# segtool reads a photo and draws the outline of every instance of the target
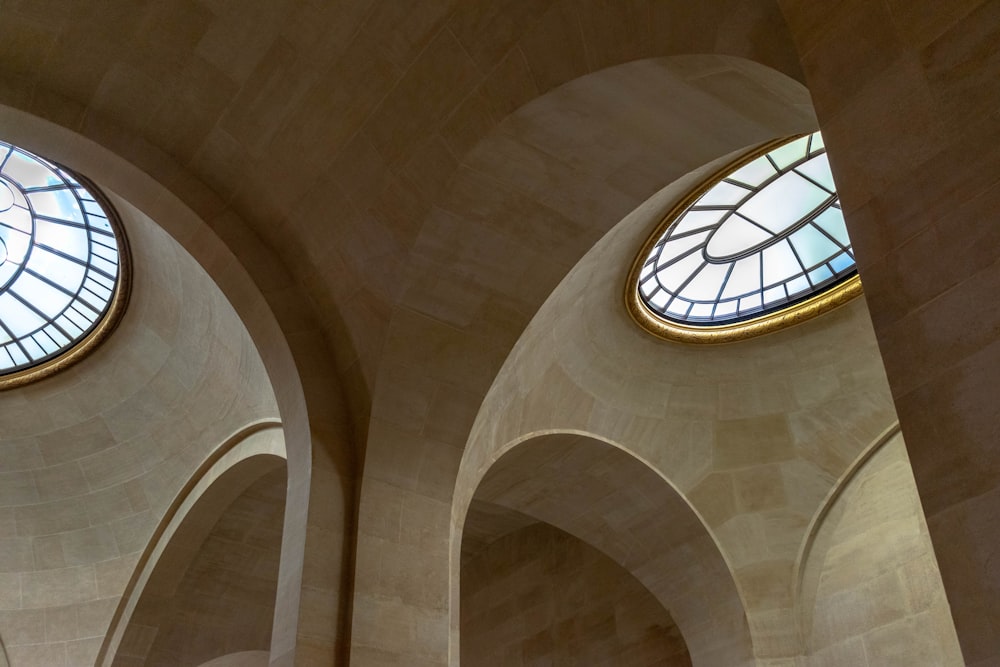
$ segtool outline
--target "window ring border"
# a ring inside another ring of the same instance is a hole
[[[767,141],[714,171],[666,212],[643,244],[627,275],[624,292],[626,309],[630,317],[640,328],[661,339],[673,342],[703,344],[721,344],[737,342],[779,331],[800,324],[846,304],[863,293],[860,276],[856,274],[829,288],[784,308],[749,319],[727,324],[699,326],[687,325],[660,318],[646,306],[639,293],[639,275],[653,249],[672,224],[706,192],[728,175],[777,148],[813,133],[807,132]]]
[[[0,392],[21,387],[52,376],[80,362],[95,350],[110,336],[120,323],[130,299],[133,285],[133,269],[130,245],[118,212],[104,192],[90,179],[59,163],[43,158],[62,169],[68,171],[94,198],[106,214],[118,245],[118,277],[115,290],[104,314],[97,323],[88,333],[52,358],[34,365],[6,375],[0,375]]]

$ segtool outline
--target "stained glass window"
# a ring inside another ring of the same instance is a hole
[[[120,268],[119,240],[108,211],[95,194],[67,169],[20,148],[0,141],[0,375],[7,375],[37,366],[56,357],[87,337],[107,314],[119,282]]]
[[[856,273],[855,260],[820,132],[788,141],[738,167],[708,187],[692,204],[680,213],[653,246],[638,274],[638,291],[643,304],[661,318],[689,325],[718,325],[762,316],[803,300],[841,282]]]

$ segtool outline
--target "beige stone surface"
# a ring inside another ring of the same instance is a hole
[[[902,438],[897,432],[879,444],[842,483],[818,526],[803,564],[799,604],[809,665],[965,665],[926,524]]]
[[[788,667],[805,657],[794,586],[799,554],[832,490],[898,413],[966,661],[984,667],[1000,656],[996,571],[995,338],[997,118],[997,3],[982,0],[809,3],[798,0],[421,0],[414,2],[275,0],[148,0],[74,3],[7,0],[0,9],[0,136],[82,171],[154,222],[136,234],[145,281],[113,342],[66,375],[0,398],[0,626],[11,664],[88,664],[101,648],[113,608],[174,499],[220,442],[260,419],[281,421],[287,456],[287,490],[269,664],[457,665],[463,528],[518,525],[518,516],[465,517],[481,481],[508,448],[557,432],[591,436],[625,451],[690,507],[727,574],[697,582],[732,581],[757,665]],[[824,130],[865,282],[866,299],[792,331],[712,350],[664,345],[638,332],[621,309],[622,279],[638,245],[662,213],[707,171],[748,146],[818,126]],[[882,624],[870,638],[845,640],[839,662],[897,659],[910,643],[948,644],[917,615]],[[634,506],[610,492],[578,506],[600,507],[623,548]],[[928,562],[899,581],[933,579]],[[949,626],[939,610],[932,626]]]
[[[269,651],[277,581],[286,490],[286,472],[282,466],[256,480],[226,508],[201,542],[195,546],[190,560],[168,548],[153,571],[131,616],[113,665],[163,665],[200,664],[238,651]],[[195,541],[195,534],[182,534],[183,539]]]
[[[685,499],[660,475],[631,454],[605,442],[575,434],[554,434],[526,440],[503,455],[482,480],[471,506],[475,508],[487,503],[560,529],[602,553],[643,586],[662,609],[667,609],[683,636],[692,664],[717,665],[752,664],[753,647],[743,603],[729,568],[712,537]],[[466,577],[484,576],[480,570],[463,567],[461,589],[477,590],[479,583]],[[503,527],[497,520],[483,521],[482,510],[473,509],[470,519],[480,527],[472,535],[484,534],[482,526]]]
[[[50,652],[71,665],[93,663],[133,569],[171,501],[204,458],[233,431],[253,421],[276,416],[277,410],[260,359],[241,322],[210,279],[172,239],[141,213],[120,199],[115,202],[121,213],[136,264],[132,304],[109,342],[81,363],[56,377],[0,395],[0,448],[7,448],[2,465],[10,471],[4,505],[12,513],[13,523],[1,539],[7,577],[13,577],[3,596],[4,620],[0,628],[13,664],[49,659]],[[26,635],[5,629],[35,622],[36,611],[44,614],[40,633]]]
[[[566,665],[572,664],[689,667],[692,663],[683,639],[670,616],[648,590],[615,563],[595,549],[544,523],[535,524],[503,534],[463,559],[462,622],[462,659],[464,664],[502,667],[537,664]]]
[[[934,543],[967,663],[987,665],[1000,659],[996,583],[991,563],[995,540],[986,533],[956,526],[984,526],[993,520],[998,479],[995,396],[998,366],[994,299],[997,246],[992,216],[996,209],[997,126],[993,112],[998,91],[996,41],[1000,15],[994,2],[846,3],[836,10],[794,2],[781,3],[795,39],[825,136],[872,309],[873,321]],[[853,75],[828,79],[826,62]],[[864,40],[839,40],[839,34],[866,34]],[[809,26],[829,26],[826,31],[802,28]]]

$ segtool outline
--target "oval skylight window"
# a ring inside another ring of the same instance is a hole
[[[860,293],[853,253],[820,132],[771,144],[737,162],[693,193],[663,223],[645,247],[630,276],[630,311],[662,336],[684,340],[731,340],[755,335],[811,317]],[[816,297],[825,294],[830,297],[818,303]]]
[[[109,314],[119,314],[127,297],[127,254],[121,229],[111,208],[93,186],[81,184],[82,179],[65,168],[15,146],[0,141],[0,389],[16,386],[50,373],[74,361],[100,341],[115,323]]]

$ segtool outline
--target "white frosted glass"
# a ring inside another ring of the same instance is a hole
[[[64,330],[75,337],[78,337],[84,333],[84,331],[64,315],[62,315],[54,321]]]
[[[30,359],[24,355],[20,348],[16,345],[10,345],[7,349],[13,358],[16,364],[20,365],[28,363]]]
[[[43,334],[39,334],[34,339],[42,348],[46,354],[52,354],[58,350],[58,345],[47,336]]]
[[[805,175],[825,188],[831,193],[835,192],[835,186],[828,162],[826,152],[809,160],[795,169]]]
[[[0,349],[0,370],[6,370],[14,367],[14,363],[7,352],[5,347],[4,349]]]
[[[679,294],[685,298],[694,301],[714,301],[718,296],[721,288],[729,269],[729,263],[724,264],[706,264],[691,280]]]
[[[706,252],[709,257],[715,259],[722,259],[742,253],[773,238],[771,234],[738,215],[734,215],[727,219],[712,235],[706,247]]]
[[[87,220],[88,224],[92,229],[103,232],[107,235],[113,234],[109,221],[105,218],[93,215],[87,215]]]
[[[715,318],[719,318],[736,314],[737,302],[735,301],[720,302],[717,306],[715,312]]]
[[[806,157],[806,153],[808,142],[808,135],[779,147],[768,154],[778,167],[783,170],[797,161]]]
[[[705,304],[695,303],[688,316],[694,318],[707,318],[711,317],[714,305],[714,303],[703,303]]]
[[[764,285],[768,286],[781,283],[802,272],[802,268],[798,262],[787,239],[783,239],[782,241],[765,249],[762,253],[764,280]]]
[[[790,298],[795,298],[799,296],[803,293],[811,290],[812,286],[806,276],[800,276],[788,282],[786,286]]]
[[[32,232],[32,221],[30,212],[24,208],[16,205],[0,213],[0,227],[7,227],[28,234]]]
[[[733,270],[722,294],[722,298],[726,299],[750,292],[761,290],[760,277],[760,256],[756,254],[733,263]]]
[[[91,256],[91,266],[96,269],[101,271],[110,276],[117,276],[117,265],[111,263],[99,257]]]
[[[106,288],[92,280],[88,279],[85,283],[84,287],[95,295],[105,303],[111,299],[112,292]]]
[[[51,319],[56,317],[70,302],[72,297],[56,289],[31,275],[26,272],[22,272],[14,283],[8,289],[15,293],[25,301],[31,304]]]
[[[670,302],[666,310],[667,313],[677,316],[684,316],[687,314],[690,303],[686,301],[678,299],[675,299]]]
[[[767,158],[762,156],[752,161],[731,174],[726,178],[753,186],[758,186],[769,178],[777,174],[770,162]]]
[[[36,225],[36,242],[50,247],[83,260],[87,260],[90,245],[87,236],[86,230],[45,220],[37,220]]]
[[[794,232],[789,238],[806,269],[827,261],[832,257],[840,252],[839,248],[816,228],[810,224]]]
[[[84,219],[83,214],[76,200],[68,190],[61,190],[57,191],[29,192],[28,196],[36,213],[43,216],[83,223]]]
[[[670,298],[670,294],[662,290],[653,295],[650,300],[653,305],[662,311],[662,310]]]
[[[21,343],[25,350],[32,360],[38,360],[46,356],[46,353],[31,337],[22,339]]]
[[[65,312],[67,317],[77,325],[81,330],[85,330],[89,329],[91,321],[86,318],[74,309],[70,309]]]
[[[831,206],[815,218],[813,221],[821,227],[834,238],[847,248],[851,245],[841,209]]]
[[[657,272],[656,274],[661,286],[673,294],[687,278],[699,269],[704,260],[699,253],[695,252],[681,260],[670,266]]]
[[[22,264],[31,246],[31,236],[18,230],[4,228],[6,234],[4,240],[7,252],[7,263],[17,264],[18,265]]]
[[[692,251],[696,247],[701,246],[708,237],[708,231],[687,236],[669,240],[665,243],[656,263],[658,269],[669,263]]]
[[[60,348],[70,343],[70,340],[51,324],[50,324],[43,329],[55,342]]]
[[[101,275],[96,273],[92,273],[89,278],[97,282],[105,287],[110,290],[114,289],[116,283],[112,280]]]
[[[695,207],[708,206],[734,206],[752,193],[750,189],[724,182],[720,182],[711,188],[695,203]]]
[[[36,273],[42,275],[71,292],[76,292],[83,281],[85,273],[85,267],[69,260],[63,258],[36,246],[32,251],[30,258],[26,266]]]
[[[811,153],[814,153],[826,147],[821,132],[815,132],[812,136],[812,140],[810,148]]]
[[[742,205],[738,210],[740,214],[759,224],[775,234],[779,234],[800,221],[828,199],[830,195],[797,174],[790,172],[781,176]]]
[[[7,175],[22,188],[26,189],[38,187],[45,187],[59,184],[60,180],[57,175],[53,173],[49,167],[15,149],[4,166],[3,173]]]
[[[640,290],[645,297],[648,298],[658,289],[658,284],[654,276],[653,278],[648,279],[640,284]]]
[[[117,264],[118,260],[118,255],[115,250],[101,244],[94,242],[90,245],[92,253],[110,262]]]
[[[11,341],[13,339],[7,334],[6,330],[0,327],[0,345]]]
[[[29,334],[44,325],[44,321],[10,294],[6,292],[0,295],[0,318],[15,337],[21,337]]]
[[[0,180],[0,211],[4,211],[10,208],[14,204],[15,198],[14,193],[7,184]]]
[[[640,281],[645,281],[651,274],[655,265],[655,261],[646,263],[641,269],[639,277]]]
[[[764,291],[763,296],[763,300],[765,305],[781,301],[785,299],[785,289],[780,285],[779,287],[774,287]]]
[[[750,311],[759,310],[762,306],[761,296],[759,293],[740,299],[739,302],[739,311],[741,314]]]
[[[671,237],[675,237],[680,234],[701,228],[710,227],[716,225],[726,213],[725,211],[686,211],[679,219],[671,229]]]
[[[75,302],[75,309],[81,312],[88,324],[93,322],[96,317],[98,317],[103,309],[103,305],[91,296],[91,300],[84,300],[82,299]],[[100,311],[96,309],[100,307]]]
[[[833,277],[833,275],[829,268],[822,266],[809,273],[809,279],[814,283],[812,284],[817,285]]]

